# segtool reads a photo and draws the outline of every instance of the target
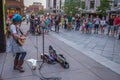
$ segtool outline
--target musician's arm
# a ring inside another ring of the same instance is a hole
[[[16,26],[12,25],[10,28],[13,36],[15,39],[24,39],[26,38],[19,36],[21,35],[18,35],[16,30]]]
[[[21,36],[15,33],[13,33],[14,38],[17,39],[25,39],[25,37],[21,37]]]

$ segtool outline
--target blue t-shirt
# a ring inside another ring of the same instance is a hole
[[[91,29],[92,27],[92,22],[88,22],[88,25]]]

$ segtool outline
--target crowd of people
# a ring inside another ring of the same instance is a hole
[[[101,34],[101,35],[105,34],[105,30],[107,30],[107,35],[110,35],[115,37],[120,35],[119,32],[120,21],[120,17],[119,14],[115,15],[111,15],[109,19],[107,20],[106,21],[106,17],[101,17],[101,18],[98,16],[92,16],[94,15],[88,16],[76,16],[74,17],[70,15],[62,15],[62,16],[58,14],[54,15],[47,15],[39,16],[39,17],[32,14],[29,16],[30,26],[30,31],[33,35],[34,34],[37,32],[39,34],[41,34],[41,30],[42,28],[40,27],[44,27],[45,29],[45,33],[49,33],[48,32],[53,30],[54,27],[55,32],[59,33],[59,29],[62,28],[69,31],[72,30],[79,31],[79,30],[83,32],[81,33],[93,34],[91,33],[97,34]],[[27,21],[28,24],[28,19],[26,19]]]

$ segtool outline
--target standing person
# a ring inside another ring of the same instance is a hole
[[[75,31],[79,31],[80,27],[80,17],[78,17],[76,21],[76,26]]]
[[[26,22],[28,25],[29,19],[29,14],[26,14]]]
[[[69,19],[65,18],[64,24],[64,28],[66,31],[67,28],[68,20]]]
[[[94,25],[95,23],[94,28],[94,33],[97,33],[98,35],[99,23],[100,25],[100,20],[99,16],[96,16],[95,20],[94,18]]]
[[[30,16],[30,31],[29,29],[30,33],[32,33],[34,36],[35,32],[35,15],[34,17],[33,12]]]
[[[15,14],[12,19],[12,24],[10,25],[10,29],[9,29],[11,36],[10,38],[9,36],[9,41],[10,39],[9,43],[10,44],[6,46],[9,46],[9,51],[7,48],[7,52],[10,52],[14,54],[15,55],[14,64],[13,70],[14,68],[14,70],[18,70],[20,72],[24,72],[24,70],[22,66],[24,62],[24,59],[26,55],[26,52],[23,46],[19,44],[21,43],[18,42],[18,40],[24,40],[25,38],[26,37],[21,37],[20,25],[21,25],[22,18],[19,14]]]
[[[92,34],[90,33],[92,33],[92,29],[93,25],[92,26],[92,22],[89,18],[88,23],[88,33]]]
[[[92,23],[92,24],[90,29],[91,33],[94,25],[93,22],[94,22],[94,18],[92,14],[89,19],[89,22]]]
[[[63,15],[61,18],[61,24],[62,28],[64,28],[64,24],[65,20]]]
[[[89,19],[90,22],[93,22],[93,18],[94,19],[92,14]]]
[[[113,36],[117,36],[119,27],[120,25],[120,16],[118,14],[114,20],[114,27]]]
[[[111,31],[111,35],[113,32],[113,27],[114,29],[113,24],[114,19],[113,16],[111,16],[108,22],[109,23],[108,30],[108,36]]]
[[[89,33],[89,30],[88,19],[86,19],[85,22],[86,33]]]
[[[86,20],[85,16],[82,16],[81,20],[80,20],[82,27],[81,28],[83,34],[85,30],[85,24]]]
[[[40,27],[41,33],[43,33],[43,29],[45,29],[45,25],[46,27],[45,22],[43,18],[41,20]]]
[[[48,19],[49,23],[48,26],[48,30],[51,31],[52,31],[52,19],[51,14]]]
[[[75,17],[73,15],[72,20],[72,27],[73,25],[72,29],[75,29],[76,25],[75,27],[76,23],[75,22]]]
[[[82,25],[82,33],[84,33],[85,27],[85,22],[83,22]]]
[[[41,34],[40,25],[40,17],[36,17],[38,18],[35,18],[35,32],[39,34],[40,35]]]
[[[68,16],[68,30],[71,30],[72,28],[72,16],[70,16],[72,15]]]
[[[47,17],[46,16],[45,25],[45,33],[49,34],[48,33],[48,29],[49,21]]]
[[[106,21],[104,17],[102,17],[102,20],[100,22],[101,34],[104,34],[105,27],[106,25]]]
[[[60,17],[59,15],[56,15],[55,20],[55,32],[59,32],[59,29]]]

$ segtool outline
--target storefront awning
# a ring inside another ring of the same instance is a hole
[[[20,8],[16,6],[7,6],[6,9],[9,9],[20,10]]]

